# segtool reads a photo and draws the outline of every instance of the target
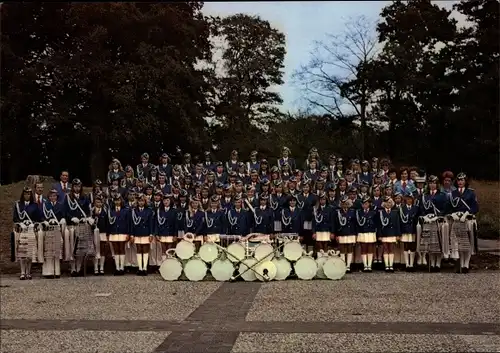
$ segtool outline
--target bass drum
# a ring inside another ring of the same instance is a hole
[[[261,243],[255,247],[254,256],[254,258],[258,261],[265,259],[271,261],[274,257],[274,253],[275,251],[272,245],[267,243]]]
[[[335,280],[339,280],[343,278],[346,272],[346,265],[345,263],[341,258],[336,256],[332,256],[323,264],[323,268],[324,274],[328,279]]]
[[[276,276],[277,273],[277,269],[275,265],[272,261],[266,260],[256,266],[255,271],[256,269],[256,276],[259,281],[269,281],[273,280]]]
[[[235,268],[233,263],[227,259],[221,260],[223,259],[217,259],[211,266],[210,272],[216,281],[229,281],[232,277],[234,273]]]
[[[246,250],[244,246],[240,243],[232,243],[227,247],[226,252],[227,257],[231,262],[235,263],[240,262],[245,259]]]
[[[327,278],[324,272],[323,267],[325,263],[330,258],[326,256],[321,256],[317,255],[319,256],[316,261],[318,269],[317,270],[316,277],[320,279],[325,279]]]
[[[193,257],[195,252],[195,247],[193,243],[189,241],[185,240],[181,240],[177,245],[175,249],[176,256],[183,260],[187,260]]]
[[[298,241],[289,241],[284,245],[283,252],[284,257],[290,261],[294,262],[298,260],[303,255],[303,251],[302,247]]]
[[[184,273],[189,281],[200,281],[204,279],[206,275],[207,271],[207,267],[206,265],[201,259],[195,258],[196,259],[192,259],[187,262],[184,268]]]
[[[295,272],[297,275],[299,279],[306,280],[310,280],[314,278],[316,276],[318,267],[316,262],[312,257],[308,256],[302,256],[294,265]]]
[[[255,281],[257,278],[255,273],[255,269],[256,270],[254,266],[257,262],[258,261],[254,258],[247,258],[243,260],[239,266],[239,272],[244,281]]]
[[[207,263],[211,263],[216,260],[219,254],[218,246],[213,243],[204,243],[200,248],[198,254],[199,256],[203,261]]]
[[[178,259],[174,258],[168,258],[164,260],[159,269],[160,274],[164,280],[169,281],[173,281],[178,280],[182,273],[182,265],[180,261]]]
[[[276,275],[274,279],[277,280],[286,280],[290,274],[292,270],[292,267],[290,263],[286,258],[278,257],[272,260],[272,261],[276,267],[277,271]]]

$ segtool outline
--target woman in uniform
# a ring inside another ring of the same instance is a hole
[[[91,211],[91,215],[94,219],[94,224],[95,228],[94,231],[99,233],[99,256],[94,257],[94,275],[104,275],[104,268],[106,257],[106,243],[110,241],[107,235],[108,226],[108,222],[109,218],[107,210],[105,209],[102,196],[99,193],[94,199],[93,207]]]
[[[401,235],[399,212],[394,207],[394,202],[391,197],[385,196],[382,203],[382,209],[378,211],[378,236],[381,240],[383,247],[384,254],[383,255],[386,272],[394,272],[393,264],[394,262],[394,247],[398,239]]]
[[[115,262],[115,275],[124,275],[125,267],[125,248],[131,233],[131,226],[132,222],[131,217],[131,210],[124,207],[121,196],[115,195],[113,201],[113,205],[108,212],[108,225],[107,236],[113,247],[115,256],[114,258]]]
[[[148,207],[147,200],[145,195],[141,195],[138,200],[136,207],[131,209],[131,220],[132,218],[131,232],[129,240],[131,244],[135,244],[137,249],[137,255],[136,253],[138,267],[137,276],[147,276],[150,245],[153,241],[154,223],[154,213],[152,209]]]
[[[365,196],[362,200],[362,208],[356,211],[356,218],[358,231],[356,241],[360,244],[361,250],[361,256],[364,268],[363,272],[372,272],[372,267],[373,257],[375,252],[376,236],[376,230],[377,224],[376,220],[377,212],[371,205],[371,199],[369,196]]]
[[[64,210],[63,204],[58,202],[58,193],[56,189],[51,189],[48,194],[48,199],[43,206],[43,216],[45,228],[46,228],[51,224],[54,228],[55,234],[59,239],[54,241],[55,244],[60,244],[62,249],[62,235],[65,227]],[[44,256],[44,262],[42,268],[42,275],[46,278],[60,278],[60,256],[54,256],[46,257]]]
[[[204,212],[205,219],[204,217],[206,240],[208,242],[213,242],[220,243],[220,236],[223,236],[227,234],[227,225],[226,214],[225,210],[220,207],[220,197],[217,195],[213,195],[210,199],[210,207]]]
[[[274,217],[273,210],[268,206],[269,200],[269,195],[266,193],[262,193],[259,198],[259,207],[254,209],[253,232],[261,234],[265,237],[262,238],[268,240],[273,231],[274,227]]]
[[[287,198],[283,191],[283,182],[280,180],[275,180],[273,183],[274,189],[272,193],[269,197],[270,206],[273,212],[274,219],[274,223],[273,228],[274,233],[279,233],[282,231],[281,216],[281,212],[283,208],[287,202]]]
[[[162,262],[166,260],[166,251],[169,249],[174,247],[177,242],[177,212],[174,207],[172,199],[172,195],[167,194],[163,196],[162,202],[154,218],[154,233],[158,242],[161,244],[161,260]]]
[[[314,207],[313,212],[312,231],[313,235],[313,239],[315,242],[315,248],[316,254],[322,250],[326,254],[328,251],[328,246],[330,241],[334,239],[334,212],[332,208],[327,206],[327,197],[325,192],[321,191],[318,195],[318,199],[317,203]]]
[[[414,272],[414,265],[416,246],[416,229],[418,221],[419,212],[418,207],[414,206],[414,198],[412,193],[408,190],[404,197],[405,204],[399,208],[401,229],[401,241],[404,247],[403,254],[407,272]]]
[[[250,232],[252,222],[248,211],[245,211],[242,207],[243,200],[239,197],[235,197],[233,201],[234,205],[233,207],[227,210],[228,228],[228,234],[235,235],[243,236],[247,236]]]
[[[183,212],[183,226],[184,234],[190,233],[194,234],[194,238],[193,242],[197,252],[202,245],[203,239],[204,213],[199,208],[199,199],[195,198],[191,198],[188,208]]]
[[[350,272],[350,267],[353,260],[354,250],[354,246],[356,242],[357,230],[357,226],[356,211],[352,208],[353,204],[352,200],[345,194],[340,201],[340,209],[336,210],[335,225],[335,234],[338,241],[341,257],[346,263],[348,272]]]
[[[119,160],[115,158],[113,158],[108,168],[107,178],[108,184],[111,184],[112,180],[112,175],[118,175],[118,180],[120,180],[124,178],[125,177],[125,173]]]
[[[287,198],[287,203],[283,209],[281,213],[282,227],[283,233],[293,234],[300,235],[303,223],[301,209],[297,205],[297,198],[293,195],[289,195]]]
[[[315,195],[310,193],[310,181],[308,180],[302,182],[302,192],[298,195],[297,199],[298,205],[301,208],[303,224],[301,236],[306,247],[312,243],[312,231],[313,209],[316,204],[317,200]]]

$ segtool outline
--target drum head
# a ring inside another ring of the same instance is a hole
[[[303,250],[299,242],[297,241],[291,241],[287,243],[286,243],[284,247],[283,253],[284,257],[290,261],[296,261],[301,258],[302,254],[303,254]]]
[[[277,269],[275,265],[272,261],[268,260],[266,260],[256,266],[256,276],[259,281],[269,281],[273,280],[276,276],[277,272]]]
[[[187,278],[191,281],[199,281],[203,280],[206,275],[207,271],[207,267],[206,265],[202,260],[198,259],[190,259],[186,264],[184,268],[184,272]]]
[[[323,265],[323,270],[326,277],[332,280],[339,280],[345,275],[346,271],[346,264],[341,258],[334,256],[328,259]]]
[[[263,259],[265,259],[271,261],[274,257],[274,251],[275,251],[272,245],[270,244],[265,243],[261,243],[255,248],[254,257],[255,259],[259,261]]]
[[[329,258],[323,255],[323,256],[317,258],[316,261],[318,268],[316,275],[316,277],[321,279],[325,279],[327,278],[323,270],[323,266],[324,264]],[[319,256],[319,254],[317,255]]]
[[[182,266],[179,260],[178,260],[174,258],[167,258],[161,265],[159,269],[160,274],[162,278],[168,281],[173,281],[178,280],[181,275],[182,271]]]
[[[212,243],[204,243],[200,248],[198,253],[201,259],[206,262],[210,263],[216,260],[218,256],[218,249],[216,245]]]
[[[245,259],[245,252],[246,254],[245,247],[240,243],[233,243],[228,246],[226,250],[227,254],[226,254],[228,259],[232,262],[236,263],[241,261]]]
[[[255,273],[256,267],[252,267],[258,262],[253,258],[248,258],[243,260],[239,267],[239,273],[243,275],[240,276],[246,281],[255,281],[257,278]]]
[[[285,258],[274,258],[272,261],[276,267],[277,271],[276,275],[274,279],[277,280],[284,280],[290,275],[292,268],[292,267],[289,261]]]
[[[310,280],[314,278],[317,272],[317,264],[315,260],[311,257],[307,256],[303,256],[296,262],[294,266],[295,272],[297,275],[299,279],[306,280]]]
[[[235,269],[233,263],[227,259],[225,260],[217,259],[212,265],[210,271],[215,280],[220,281],[229,281],[233,275]]]
[[[193,243],[186,241],[182,240],[184,241],[179,242],[176,247],[175,250],[176,255],[181,259],[185,260],[189,259],[194,256],[195,251],[195,247]]]

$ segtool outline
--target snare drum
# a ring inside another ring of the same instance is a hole
[[[214,262],[211,266],[210,271],[215,280],[220,281],[229,281],[233,275],[235,269],[234,265],[230,260],[226,259],[218,259],[214,261]]]
[[[255,247],[254,256],[254,258],[259,261],[265,259],[271,261],[274,257],[274,251],[275,251],[272,245],[267,243],[262,243]]]
[[[304,254],[294,265],[295,272],[299,279],[306,280],[311,280],[316,276],[318,267],[316,261],[310,256]]]
[[[296,261],[302,257],[303,251],[301,244],[297,241],[293,240],[295,241],[290,241],[285,244],[284,246],[283,253],[284,257],[290,261]]]
[[[207,263],[211,263],[216,260],[219,255],[219,251],[217,246],[213,243],[204,243],[200,248],[198,254],[203,261]]]
[[[328,279],[335,280],[339,280],[344,277],[347,268],[345,263],[340,257],[336,256],[332,256],[327,259],[327,260],[323,265],[323,271],[325,275]]]
[[[239,274],[240,272],[242,278],[246,281],[255,281],[257,278],[255,272],[256,270],[255,265],[258,261],[254,258],[245,258],[241,263],[239,267]]]
[[[290,275],[292,268],[291,264],[290,263],[286,258],[280,257],[275,257],[272,261],[276,267],[277,270],[276,275],[274,279],[277,280],[285,280]]]
[[[207,271],[207,267],[205,263],[200,259],[196,258],[192,259],[191,259],[185,264],[184,269],[184,273],[189,280],[192,281],[200,281],[204,279],[206,275]]]
[[[193,257],[195,252],[195,248],[194,244],[190,241],[184,239],[178,243],[175,249],[175,252],[178,257],[183,260],[187,260]]]
[[[226,250],[227,257],[231,262],[235,263],[240,262],[245,259],[246,250],[242,243],[238,242],[239,243],[233,243],[228,246]]]

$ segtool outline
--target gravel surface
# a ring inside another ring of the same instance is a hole
[[[21,281],[14,278],[2,279],[2,286],[9,286],[1,289],[0,293],[1,317],[5,319],[60,319],[143,320],[183,320],[200,305],[220,286],[220,282],[168,282],[161,280],[159,276],[138,277],[134,276],[118,277],[63,278],[58,280],[35,279],[31,281]],[[106,295],[101,297],[95,295]]]
[[[500,302],[498,296],[500,285],[497,273],[476,273],[467,275],[453,274],[434,274],[400,273],[394,274],[375,273],[369,274],[350,274],[340,281],[297,281],[273,282],[264,284],[259,292],[247,317],[248,321],[352,321],[385,322],[389,321],[412,322],[497,322],[500,315]]]
[[[231,352],[292,352],[296,353],[303,352],[496,352],[500,351],[500,336],[469,336],[447,335],[411,335],[369,334],[272,334],[247,333],[240,334]]]
[[[168,336],[169,332],[126,332],[104,331],[28,331],[11,330],[7,331],[2,331],[1,347],[0,352],[5,353],[89,353],[101,352],[110,353],[150,353]]]

